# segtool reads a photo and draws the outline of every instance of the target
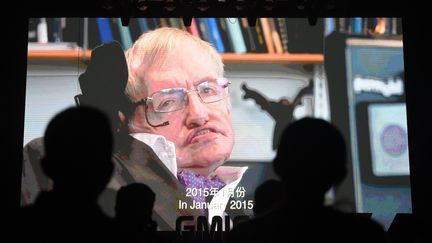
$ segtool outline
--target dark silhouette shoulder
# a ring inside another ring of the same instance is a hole
[[[229,242],[253,240],[275,242],[379,242],[385,241],[385,234],[382,226],[370,219],[358,214],[348,214],[329,207],[324,206],[324,195],[333,186],[337,186],[343,179],[347,173],[346,162],[346,151],[343,136],[333,125],[323,120],[312,118],[304,118],[290,124],[283,132],[276,156],[273,162],[274,169],[281,179],[284,186],[279,193],[285,195],[283,202],[267,213],[257,217],[248,222],[235,226],[229,235]]]

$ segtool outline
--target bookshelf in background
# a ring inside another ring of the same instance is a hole
[[[112,40],[118,40],[126,51],[142,33],[161,27],[172,27],[182,29],[212,44],[221,53],[234,53],[238,54],[249,53],[267,53],[272,54],[295,53],[323,53],[323,38],[334,31],[344,33],[370,36],[389,37],[402,36],[401,18],[379,17],[376,18],[332,18],[318,19],[316,26],[310,26],[306,18],[258,18],[255,26],[249,26],[247,18],[194,18],[190,27],[185,27],[181,18],[132,18],[128,27],[122,27],[120,18],[30,18],[29,25],[29,42],[47,43],[74,42],[80,47],[85,50],[94,48],[102,43]]]
[[[218,52],[226,56],[226,61],[259,62],[267,60],[271,62],[278,62],[307,60],[309,56],[312,63],[322,60],[321,54],[323,50],[323,38],[324,24],[321,19],[317,25],[312,27],[308,25],[307,19],[275,18],[262,18],[257,20],[255,26],[250,26],[245,18],[194,18],[190,27],[185,27],[182,20],[178,18],[132,18],[128,27],[121,26],[120,18],[31,18],[29,25],[29,42],[38,42],[47,46],[52,43],[71,42],[76,42],[81,51],[66,48],[55,50],[38,50],[29,48],[29,58],[34,59],[54,58],[57,53],[59,58],[67,58],[76,56],[75,52],[79,53],[81,58],[88,58],[88,51],[103,43],[112,40],[116,40],[120,42],[125,50],[143,33],[161,27],[172,27],[182,29],[212,44]],[[46,32],[37,31],[41,26],[45,26]],[[231,54],[245,55],[237,58]],[[298,53],[313,54],[303,56]],[[39,37],[45,33],[46,37]],[[288,56],[295,53],[291,58]],[[268,58],[262,55],[269,55]]]
[[[128,27],[122,27],[120,18],[31,18],[29,22],[29,47],[28,58],[33,59],[71,59],[75,58],[88,59],[92,49],[104,42],[118,40],[126,51],[142,33],[161,27],[172,27],[184,30],[212,44],[222,56],[225,62],[246,63],[252,62],[263,63],[318,63],[324,61],[322,56],[324,37],[334,31],[344,33],[376,37],[402,38],[401,18],[379,17],[376,18],[332,18],[318,19],[316,26],[310,26],[306,18],[258,18],[255,26],[249,26],[247,18],[194,18],[190,27],[185,27],[181,18],[132,18]]]

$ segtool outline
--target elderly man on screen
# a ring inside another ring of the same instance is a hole
[[[222,216],[229,199],[227,191],[236,187],[246,168],[221,166],[230,156],[234,143],[234,134],[231,116],[231,107],[228,88],[231,82],[224,78],[224,67],[220,56],[210,44],[184,31],[171,28],[162,28],[142,35],[126,53],[129,71],[129,78],[125,91],[130,100],[135,104],[136,109],[127,117],[120,112],[120,117],[128,126],[130,135],[136,139],[150,146],[164,164],[186,189],[193,189],[216,188],[221,190],[212,199],[210,203],[214,203],[208,212],[209,218],[216,215]],[[198,190],[197,195],[190,196],[197,202],[206,201],[203,191]],[[201,209],[201,214],[205,213],[205,209]]]
[[[231,107],[229,95],[229,82],[224,76],[223,64],[220,56],[210,44],[182,30],[171,28],[161,28],[143,34],[125,54],[117,42],[106,43],[93,50],[91,60],[86,70],[79,78],[82,94],[75,97],[77,105],[90,105],[101,109],[110,117],[113,129],[116,133],[116,144],[113,157],[116,168],[109,184],[99,200],[104,211],[113,214],[115,194],[121,186],[137,182],[147,184],[156,194],[156,199],[153,216],[161,230],[174,230],[178,216],[191,215],[195,217],[202,215],[207,216],[210,222],[213,216],[224,217],[227,213],[232,217],[244,214],[243,210],[230,211],[229,200],[247,168],[222,166],[230,156],[234,143],[234,134],[231,117]],[[24,147],[23,181],[22,192],[24,204],[30,203],[41,189],[49,190],[50,182],[40,171],[39,159],[43,156],[42,139],[38,138],[32,141]]]

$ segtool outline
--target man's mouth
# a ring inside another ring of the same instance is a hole
[[[205,138],[206,137],[210,138],[211,135],[223,134],[216,128],[214,127],[206,127],[204,128],[199,128],[194,130],[196,131],[191,132],[189,136],[188,137],[187,142],[188,144],[196,142],[201,138]]]
[[[208,129],[204,129],[200,131],[195,134],[194,137],[197,136],[206,134],[212,132]]]

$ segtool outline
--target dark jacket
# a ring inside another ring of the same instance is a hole
[[[112,178],[107,187],[100,197],[99,202],[104,212],[114,217],[115,196],[117,191],[120,187],[128,184],[137,182],[147,184],[156,194],[156,199],[154,208],[153,217],[158,224],[159,230],[175,230],[176,222],[177,217],[184,215],[198,216],[198,212],[188,209],[178,210],[179,200],[184,201],[191,205],[190,198],[186,197],[186,193],[185,189],[167,168],[149,146],[129,136],[122,139],[117,139],[115,151],[112,158],[115,165],[115,170]],[[51,182],[45,175],[42,170],[40,162],[44,154],[42,138],[37,138],[28,143],[23,150],[23,166],[22,201],[25,205],[33,202],[40,191],[51,189]]]

